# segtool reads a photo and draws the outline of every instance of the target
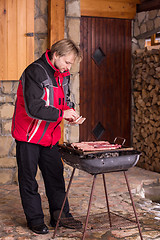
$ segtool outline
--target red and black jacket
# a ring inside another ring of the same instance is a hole
[[[70,102],[69,97],[70,93],[69,88],[70,75],[69,71],[62,73],[52,65],[49,56],[51,51],[47,50],[41,57],[26,68],[22,75],[20,79],[18,88],[17,93],[17,98],[12,123],[12,135],[16,140],[28,142],[38,144],[45,146],[51,146],[56,144],[59,140],[61,136],[61,130],[59,124],[61,123],[63,116],[63,110],[69,109],[74,107],[74,104]]]

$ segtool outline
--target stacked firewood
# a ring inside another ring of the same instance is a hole
[[[134,53],[133,58],[133,105],[133,147],[142,152],[138,165],[148,170],[160,172],[160,49],[155,49],[149,50],[145,49],[143,50],[138,50]]]

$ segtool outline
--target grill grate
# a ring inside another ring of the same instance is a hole
[[[92,214],[89,216],[89,220],[87,230],[87,235],[91,237],[92,237],[92,233],[94,234],[95,230],[97,233],[97,230],[104,231],[105,234],[107,230],[119,229],[123,229],[128,227],[129,226],[136,226],[136,222],[134,220],[130,219],[128,219],[133,217],[134,216],[130,216],[127,218],[121,216],[114,213],[110,212],[113,226],[110,228],[108,216],[108,214],[107,212],[103,212],[105,213]],[[71,230],[66,228],[64,232],[64,230],[63,228],[59,228],[59,230],[57,234],[60,237],[67,237],[68,235],[76,238],[81,236],[81,234],[83,231],[83,226],[82,229],[74,230],[73,229]],[[80,220],[83,224],[84,227],[86,216],[74,216],[75,219]]]

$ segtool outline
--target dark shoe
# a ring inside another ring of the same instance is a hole
[[[59,224],[59,226],[62,226],[66,228],[75,229],[80,229],[82,228],[82,224],[79,220],[75,220],[72,215],[71,213],[65,214],[63,211],[61,217]],[[50,220],[50,225],[53,227],[55,227],[59,216],[60,210],[58,210],[53,213],[53,217],[51,221]]]
[[[49,232],[48,228],[45,224],[41,224],[41,225],[32,226],[28,227],[34,232],[38,234],[47,234]]]

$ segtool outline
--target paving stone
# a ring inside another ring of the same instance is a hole
[[[131,202],[126,186],[124,177],[122,173],[118,172],[119,173],[111,173],[105,174],[107,185],[109,204],[111,212],[111,219],[113,227],[110,231],[110,229],[103,184],[102,178],[99,174],[96,179],[96,184],[92,202],[88,225],[86,233],[86,240],[140,240],[139,233],[136,223]],[[51,240],[54,232],[54,228],[49,227],[49,234],[43,235],[39,235],[34,233],[27,228],[26,222],[21,203],[18,187],[17,185],[0,185],[0,240],[26,240],[30,239],[37,240]],[[133,192],[133,197],[140,223],[143,239],[144,240],[155,240],[160,239],[160,205],[138,195],[136,189],[140,189],[140,185],[146,182],[150,183],[155,182],[160,178],[160,174],[154,173],[136,167],[129,170],[127,174],[132,192]],[[90,175],[82,171],[79,175],[74,176],[73,182],[69,194],[70,209],[74,217],[81,220],[85,225],[86,216],[92,183],[93,176]],[[80,231],[67,229],[60,227],[57,232],[55,240],[78,240],[82,239],[83,229]],[[39,186],[39,190],[42,200],[42,204],[45,216],[45,221],[48,226],[49,224],[49,213],[48,204],[42,179],[38,179]],[[66,176],[66,187],[70,179]]]

